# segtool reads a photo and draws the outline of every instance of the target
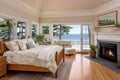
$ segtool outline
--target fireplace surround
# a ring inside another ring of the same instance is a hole
[[[98,49],[97,53],[99,57],[106,59],[113,62],[117,62],[120,61],[120,42],[116,41],[102,40],[98,40]]]

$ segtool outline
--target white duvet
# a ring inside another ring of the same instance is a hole
[[[41,45],[43,46],[38,46],[34,48],[25,50],[24,51],[18,50],[20,51],[6,51],[3,56],[6,56],[7,58],[7,62],[10,64],[19,64],[28,65],[32,65],[37,66],[44,67],[48,68],[51,72],[55,73],[56,69],[57,71],[57,66],[55,60],[55,55],[56,51],[60,52],[62,49],[62,47],[60,46],[55,45],[47,46]]]

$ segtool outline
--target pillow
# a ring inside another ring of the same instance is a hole
[[[19,40],[25,43],[29,42],[26,40],[28,39],[21,39],[23,40]]]
[[[24,41],[20,40],[18,40],[17,43],[20,48],[20,50],[26,50],[27,48],[26,43]]]
[[[27,39],[28,42],[33,42],[35,41],[31,38]]]
[[[32,43],[34,42],[28,42],[27,44],[26,42],[27,48],[27,49],[34,48],[36,46]]]
[[[26,41],[31,42],[32,42],[35,47],[36,45],[33,39],[31,38],[30,38]]]
[[[17,43],[15,42],[17,41],[8,41],[10,42],[5,42],[5,43],[7,47],[10,51],[15,51],[19,50],[19,47]]]

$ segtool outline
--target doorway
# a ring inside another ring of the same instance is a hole
[[[73,47],[76,51],[77,52],[84,51],[85,50],[89,50],[90,40],[90,38],[89,25],[83,25],[75,24],[71,25],[70,23],[70,25],[60,24],[54,24],[53,27],[53,37],[54,41],[59,40],[67,40],[71,41],[72,45],[72,49]]]

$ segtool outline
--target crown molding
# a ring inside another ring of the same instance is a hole
[[[32,15],[37,16],[39,17],[40,13],[39,11],[33,8],[22,1],[20,0],[11,0],[13,1],[9,0],[0,0],[1,1],[7,4],[17,8],[24,11],[25,12],[26,12]]]
[[[113,0],[96,8],[94,9],[88,10],[84,10],[78,11],[80,10],[72,11],[63,11],[49,12],[43,12],[39,13],[41,12],[33,8],[21,0],[11,0],[13,1],[9,0],[0,0],[1,1],[5,3],[15,7],[21,10],[23,10],[23,11],[35,16],[43,18],[52,17],[72,17],[87,16],[92,16],[97,15],[105,11],[108,11],[114,9],[118,7],[120,7],[120,0]]]
[[[108,11],[114,9],[118,7],[120,7],[120,0],[113,0],[109,2],[98,7],[94,9],[89,10],[75,11],[64,11],[50,12],[41,12],[40,16],[41,18],[54,17],[74,17],[77,16],[75,17],[79,16],[77,17],[82,16],[92,16],[97,15],[106,11]]]
[[[0,12],[0,17],[8,18],[12,20],[18,20],[28,22],[30,20],[26,19],[17,17],[9,15],[10,14],[7,14]]]
[[[94,14],[92,12],[94,11],[90,10],[83,10],[81,11],[64,11],[50,12],[42,12],[40,15],[41,18],[54,17],[71,17],[84,16],[90,16]]]

